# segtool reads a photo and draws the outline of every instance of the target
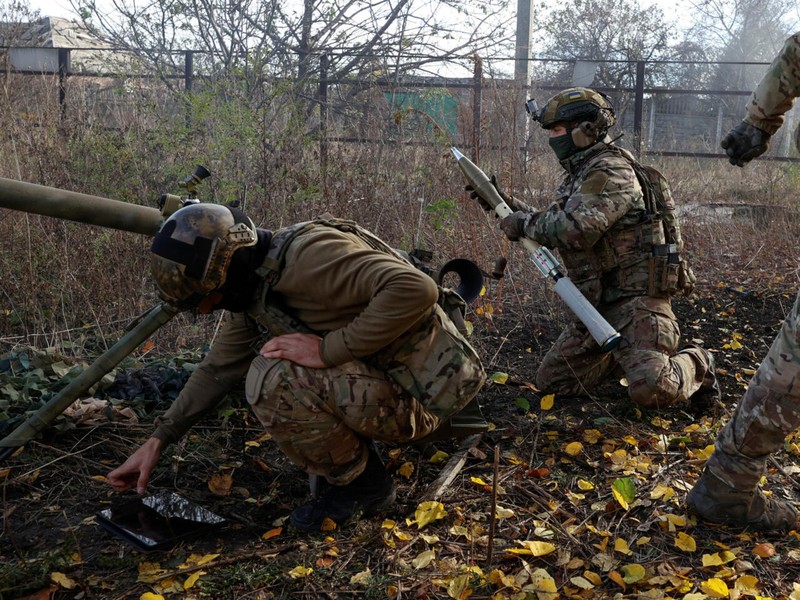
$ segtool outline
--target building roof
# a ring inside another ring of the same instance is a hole
[[[3,46],[49,48],[111,48],[110,44],[93,35],[84,24],[59,17],[51,17],[45,16],[35,21],[24,23],[0,23],[0,40]]]
[[[95,35],[82,23],[59,17],[44,16],[35,21],[23,23],[4,22],[0,24],[0,46],[12,48],[37,48],[70,49],[69,71],[74,74],[85,73],[109,73],[126,66],[130,67],[130,56],[123,52],[113,51],[113,45]]]

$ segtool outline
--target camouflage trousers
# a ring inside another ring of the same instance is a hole
[[[627,380],[629,397],[637,404],[649,408],[657,408],[685,402],[700,388],[709,369],[708,353],[700,348],[690,347],[676,353],[680,338],[680,330],[668,299],[636,297],[602,309],[603,316],[623,336],[620,345],[611,353],[603,353],[594,339],[580,322],[572,323],[565,329],[543,359],[536,376],[536,385],[542,391],[565,395],[582,395],[613,374],[623,374]]]
[[[731,486],[742,490],[755,488],[762,476],[769,455],[783,445],[786,436],[800,426],[800,295],[798,295],[792,309],[783,324],[769,351],[751,380],[731,419],[720,432],[715,443],[715,449],[706,465],[717,477]]]
[[[289,459],[309,473],[324,476],[331,484],[342,485],[347,484],[363,471],[368,455],[368,439],[397,443],[413,441],[429,434],[438,426],[440,420],[383,372],[360,361],[354,361],[332,368],[316,369],[303,367],[287,360],[273,360],[257,357],[251,365],[246,382],[246,395],[254,413]]]

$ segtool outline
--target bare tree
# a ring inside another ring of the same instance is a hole
[[[32,9],[26,0],[0,0],[0,46],[8,47],[18,45],[22,45],[22,42],[28,41],[32,34],[32,28],[30,23],[39,19],[40,15],[38,10]]]
[[[561,5],[546,17],[540,34],[544,41],[544,56],[569,62],[563,63],[559,73],[549,73],[562,79],[571,77],[572,63],[576,60],[592,61],[598,63],[594,86],[621,87],[631,86],[635,79],[635,67],[631,61],[660,59],[668,55],[672,28],[667,22],[662,11],[656,7],[643,8],[633,0],[622,0],[612,3],[595,0],[576,0]]]
[[[748,96],[747,92],[754,87],[763,74],[764,64],[743,64],[745,63],[769,63],[779,50],[786,38],[794,31],[797,25],[796,12],[796,0],[696,0],[693,4],[696,12],[695,25],[688,33],[694,39],[702,41],[711,57],[724,62],[715,67],[710,78],[711,85],[716,88],[743,91],[743,95],[722,98],[719,102],[723,111],[735,116],[741,115]]]
[[[327,54],[330,78],[360,77],[380,71],[385,75],[405,73],[429,64],[473,53],[500,55],[510,53],[514,14],[508,10],[509,0],[308,0],[289,2],[278,0],[148,0],[143,3],[136,0],[111,0],[114,10],[102,12],[93,0],[71,0],[74,9],[101,34],[119,46],[140,52],[155,64],[169,64],[176,69],[180,67],[177,50],[191,48],[203,53],[208,65],[217,70],[246,67],[252,71],[281,76],[290,76],[301,82],[317,71],[320,55]]]

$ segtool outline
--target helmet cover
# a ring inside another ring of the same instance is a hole
[[[578,123],[586,121],[594,122],[601,113],[606,121],[603,128],[605,131],[615,123],[614,109],[607,96],[588,88],[575,87],[563,90],[548,100],[540,111],[531,117],[539,122],[542,128],[549,129],[559,122],[568,123]]]
[[[198,203],[185,206],[177,211],[167,219],[153,241],[151,248],[151,272],[161,298],[176,307],[185,309],[196,307],[202,300],[218,290],[225,282],[228,268],[234,253],[241,248],[256,246],[258,238],[253,222],[240,211],[222,205]]]

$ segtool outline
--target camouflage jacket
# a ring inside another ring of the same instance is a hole
[[[650,259],[653,245],[664,243],[663,230],[648,223],[641,186],[630,163],[633,158],[622,149],[605,143],[598,143],[562,162],[568,173],[556,192],[556,201],[547,209],[533,214],[526,227],[526,234],[541,245],[558,250],[570,277],[592,304],[610,303],[628,297],[647,295],[651,274]]]
[[[293,238],[286,253],[279,279],[271,284],[265,301],[302,323],[303,330],[315,332],[322,337],[321,352],[323,359],[331,368],[359,358],[385,371],[403,387],[437,414],[446,413],[446,406],[436,412],[437,405],[462,400],[452,395],[476,394],[485,377],[478,356],[437,304],[438,288],[432,279],[399,257],[372,249],[357,236],[324,226],[314,226]],[[264,328],[271,328],[271,314],[264,310],[263,293],[258,290],[249,309],[242,313],[227,313],[218,337],[169,409],[157,422],[156,437],[170,443],[182,437],[195,422],[220,402],[231,389],[242,380],[267,337]],[[286,321],[276,324],[275,334],[287,333]]]
[[[782,50],[774,60],[763,78],[754,91],[747,108],[746,122],[772,135],[776,133],[783,123],[783,116],[792,106],[794,99],[800,95],[800,31],[786,39]]]

